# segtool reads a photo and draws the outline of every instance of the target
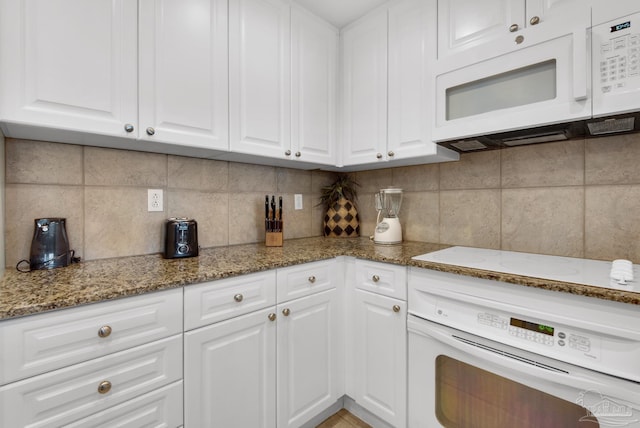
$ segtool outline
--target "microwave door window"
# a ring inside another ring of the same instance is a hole
[[[556,73],[556,60],[549,60],[478,80],[446,89],[446,120],[460,119],[498,110],[516,107],[553,99],[557,97]]]

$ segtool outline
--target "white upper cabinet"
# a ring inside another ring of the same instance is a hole
[[[140,0],[139,101],[140,112],[139,121],[139,135],[141,139],[228,151],[228,85],[227,2],[220,0],[190,0],[182,1],[160,0]]]
[[[0,5],[0,62],[3,66],[0,81],[0,118],[11,123],[52,127],[69,130],[125,137],[136,135],[125,131],[125,124],[136,125],[137,118],[137,2],[128,0],[99,1],[71,0],[1,0]]]
[[[386,10],[378,10],[346,28],[342,33],[343,96],[342,101],[342,129],[343,165],[365,164],[384,160],[387,141],[387,15]]]
[[[446,70],[452,70],[458,67],[473,63],[527,46],[527,37],[533,32],[546,34],[549,39],[556,37],[555,33],[562,33],[569,24],[573,25],[572,12],[578,9],[590,8],[590,4],[577,0],[485,0],[481,2],[470,0],[438,0],[438,61],[447,60]],[[518,35],[524,37],[524,41],[517,42]]]
[[[230,148],[233,152],[272,157],[284,158],[286,150],[290,150],[290,7],[288,3],[280,0],[229,0],[229,94]]]
[[[291,112],[292,116],[291,129],[291,158],[302,161],[334,165],[336,161],[336,111],[338,47],[339,37],[337,29],[301,8],[293,6],[291,14],[291,77],[292,97]]]
[[[433,73],[430,66],[436,60],[436,0],[399,0],[390,2],[386,7],[378,9],[344,29],[342,35],[343,76],[342,89],[342,165],[372,167],[376,164],[387,167],[458,159],[458,154],[437,146],[431,140],[435,104],[434,100]]]

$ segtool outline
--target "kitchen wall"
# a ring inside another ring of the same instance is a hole
[[[19,259],[28,257],[34,218],[49,216],[67,217],[71,245],[85,260],[160,252],[162,248],[162,223],[169,216],[188,216],[198,220],[200,245],[206,247],[263,241],[263,206],[265,194],[283,194],[285,199],[285,239],[321,235],[323,209],[316,206],[321,187],[332,181],[332,173],[299,170],[72,145],[6,139],[6,224],[7,266],[13,266]],[[405,239],[412,240],[608,260],[625,257],[640,264],[640,135],[632,135],[537,145],[464,155],[456,162],[359,172],[355,177],[361,185],[358,202],[362,236],[372,235],[375,223],[373,192],[391,185],[406,189],[401,214]],[[157,213],[146,211],[147,188],[165,189],[165,211]],[[304,210],[292,211],[294,193],[304,194]]]
[[[5,196],[5,140],[4,135],[0,131],[0,237],[4,237],[5,217],[5,205],[4,200]],[[4,257],[0,257],[0,275],[2,275],[4,271],[5,267],[5,262]],[[4,239],[0,239],[0,255],[5,254],[5,244]]]
[[[319,188],[331,181],[333,174],[166,155],[6,138],[6,224],[7,266],[14,266],[20,259],[28,258],[34,219],[44,217],[66,217],[68,234],[72,248],[85,260],[162,252],[162,227],[167,217],[191,217],[197,219],[199,244],[208,247],[264,241],[264,194],[284,195],[285,239],[322,235],[322,209],[314,206],[319,197]],[[164,189],[164,212],[147,212],[147,191],[150,187]],[[303,193],[303,210],[293,210],[294,193]]]

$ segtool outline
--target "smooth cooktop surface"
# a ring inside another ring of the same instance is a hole
[[[622,289],[628,291],[635,291],[637,287],[640,265],[633,265],[634,280],[622,284],[610,279],[612,262],[577,258],[544,255],[527,253],[456,246],[449,248],[413,257],[414,260],[446,264],[470,268],[532,277],[601,287]]]

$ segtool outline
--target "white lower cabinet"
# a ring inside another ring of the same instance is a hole
[[[204,327],[185,333],[185,372],[185,428],[213,427],[242,427],[269,428],[276,427],[276,325],[275,308],[271,307]]]
[[[406,427],[406,386],[407,382],[406,361],[406,327],[407,307],[406,302],[361,290],[355,290],[354,364],[354,375],[355,401],[362,407],[393,426],[399,428]]]
[[[333,404],[340,398],[343,373],[338,370],[341,365],[340,341],[338,337],[342,322],[340,314],[337,289],[334,289],[294,300],[278,305],[277,354],[277,419],[279,428],[290,428],[300,426]]]

